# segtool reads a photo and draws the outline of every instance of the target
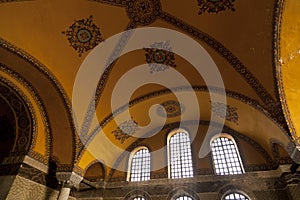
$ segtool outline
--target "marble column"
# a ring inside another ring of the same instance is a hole
[[[62,181],[61,183],[60,181],[61,188],[59,193],[58,200],[67,200],[69,196],[71,189],[73,186],[68,183],[70,182],[66,181]]]
[[[70,193],[71,189],[74,188],[79,188],[79,186],[80,182],[84,179],[81,176],[73,172],[58,172],[57,171],[56,176],[61,186],[60,192],[59,193],[58,200],[68,200]]]

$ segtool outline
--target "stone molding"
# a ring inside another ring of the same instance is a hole
[[[45,173],[48,173],[49,171],[49,167],[46,165],[28,156],[25,156],[23,163],[27,164]]]
[[[67,187],[72,188],[72,187],[79,188],[79,185],[80,183],[83,179],[83,177],[73,172],[56,172],[56,177],[59,182],[63,187]]]

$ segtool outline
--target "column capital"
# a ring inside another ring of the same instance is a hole
[[[79,188],[79,185],[80,183],[83,179],[83,177],[73,172],[56,172],[56,177],[60,184],[62,184],[63,187],[67,187],[72,188],[72,187]]]

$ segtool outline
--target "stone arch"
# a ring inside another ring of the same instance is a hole
[[[37,60],[27,53],[4,40],[0,38],[0,51],[1,55],[0,62],[2,66],[7,66],[3,69],[18,74],[18,76],[23,77],[26,81],[35,91],[42,101],[46,110],[49,120],[50,134],[53,142],[51,147],[53,151],[51,157],[55,158],[58,170],[72,170],[76,156],[76,144],[78,144],[75,133],[75,127],[73,121],[71,110],[71,105],[65,92],[61,85],[54,75],[42,64]],[[27,84],[23,82],[22,84]]]

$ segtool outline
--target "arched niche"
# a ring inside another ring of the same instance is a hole
[[[18,92],[13,88],[0,80],[0,164],[8,164],[22,162],[23,157],[28,153],[32,144],[32,140],[34,124],[33,120],[34,116],[30,111],[28,104]]]

